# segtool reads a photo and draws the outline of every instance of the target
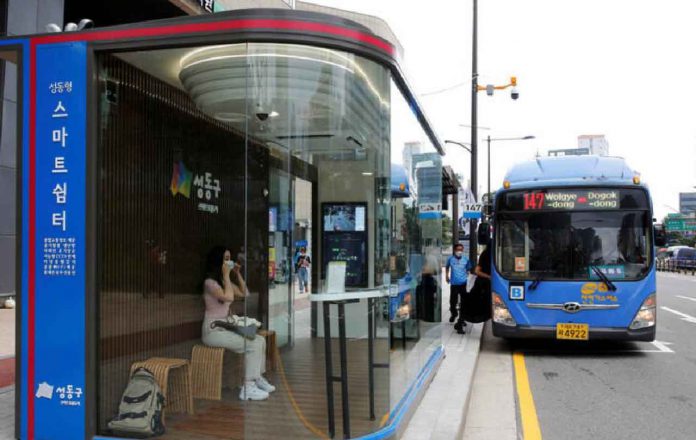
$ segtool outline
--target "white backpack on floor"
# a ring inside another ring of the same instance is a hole
[[[162,412],[164,404],[164,397],[154,376],[148,369],[140,367],[134,372],[121,398],[118,415],[108,423],[108,427],[116,434],[131,437],[143,438],[162,435],[165,430],[162,420]]]

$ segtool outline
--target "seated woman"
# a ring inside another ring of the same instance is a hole
[[[235,298],[244,298],[247,294],[247,288],[244,280],[239,271],[239,266],[232,261],[230,251],[224,247],[216,246],[210,251],[207,258],[205,280],[203,286],[203,295],[206,309],[202,329],[202,340],[204,344],[214,347],[221,347],[236,353],[244,353],[245,367],[245,382],[241,389],[239,396],[240,400],[266,400],[275,389],[262,375],[265,371],[266,343],[263,337],[257,336],[251,341],[238,334],[219,327],[211,328],[211,322],[218,320],[226,320],[229,314],[229,308]]]

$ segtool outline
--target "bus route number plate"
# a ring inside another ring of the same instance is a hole
[[[580,340],[589,340],[589,324],[565,323],[557,323],[556,328],[556,335],[557,339]]]

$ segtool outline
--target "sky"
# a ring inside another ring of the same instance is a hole
[[[696,39],[696,2],[689,0],[664,0],[659,2],[640,0],[479,0],[478,66],[479,84],[506,84],[512,75],[518,78],[519,99],[513,102],[508,91],[497,91],[492,98],[481,92],[478,96],[478,124],[491,130],[479,129],[479,183],[486,183],[486,159],[484,137],[517,137],[533,135],[535,140],[492,143],[491,178],[493,188],[499,187],[508,168],[515,163],[558,148],[576,148],[578,134],[604,134],[608,142],[610,155],[624,157],[650,187],[657,219],[678,209],[678,192],[696,191],[696,56],[694,43]],[[472,0],[430,0],[426,2],[383,0],[313,0],[317,3],[378,16],[388,23],[405,49],[402,67],[440,138],[470,143],[470,128],[461,126],[471,123],[471,72]],[[447,145],[444,162],[469,179],[469,154],[455,145]]]

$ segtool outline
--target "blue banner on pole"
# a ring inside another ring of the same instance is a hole
[[[35,88],[36,207],[35,266],[35,347],[34,352],[35,378],[32,390],[35,408],[35,437],[47,439],[72,438],[85,438],[85,285],[86,151],[86,43],[79,43],[39,45],[36,50],[36,83],[29,85]]]

